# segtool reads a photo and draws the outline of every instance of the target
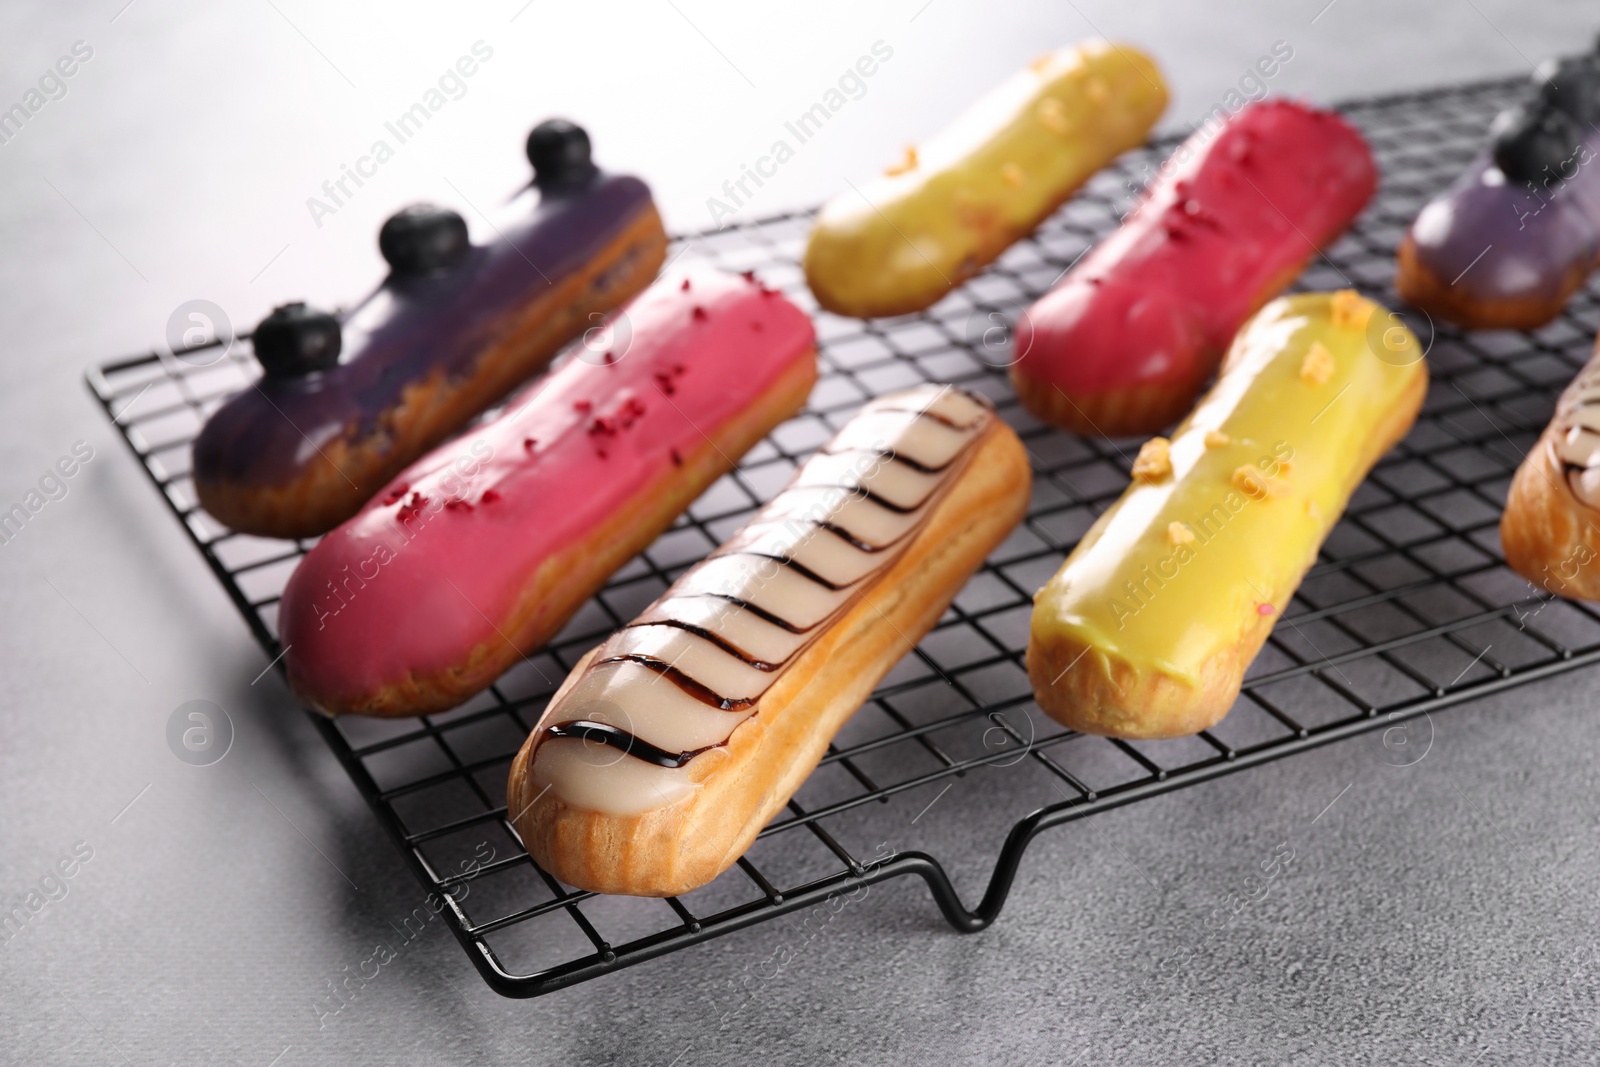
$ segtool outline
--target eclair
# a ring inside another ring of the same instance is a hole
[[[1026,662],[1037,703],[1054,719],[1084,733],[1142,739],[1184,736],[1214,726],[1234,703],[1246,672],[1359,483],[1378,459],[1408,432],[1422,403],[1428,380],[1421,346],[1397,319],[1352,291],[1280,297],[1258,312],[1235,337],[1215,384],[1170,438],[1151,438],[1132,465],[1133,482],[1123,496],[1101,516],[1034,600]]]
[[[1553,419],[1520,465],[1512,481],[1499,528],[1506,564],[1532,583],[1556,595],[1579,600],[1600,600],[1600,568],[1593,565],[1600,551],[1600,391],[1600,351],[1596,354],[1561,395]]]
[[[1490,146],[1477,156],[1456,182],[1422,209],[1398,249],[1396,287],[1404,300],[1433,314],[1472,329],[1534,329],[1552,320],[1587,279],[1600,259],[1600,172],[1592,163],[1600,152],[1600,52],[1542,65],[1535,75],[1532,101],[1501,112],[1490,129]]]
[[[532,858],[566,884],[605,893],[668,897],[701,886],[734,863],[822,758],[832,737],[894,664],[936,623],[967,578],[1023,518],[1032,480],[1024,448],[984,400],[951,386],[927,386],[873,400],[797,472],[790,484],[706,560],[692,568],[636,619],[582,659],[557,693],[510,768],[507,809]]]
[[[218,521],[239,532],[282,538],[315,537],[353,515],[397,472],[547,365],[560,349],[649,285],[664,261],[666,238],[648,187],[636,177],[605,173],[590,161],[588,136],[573,124],[554,119],[535,128],[526,145],[536,176],[490,244],[473,245],[462,217],[452,211],[418,204],[387,220],[378,240],[391,274],[344,319],[297,304],[278,308],[253,333],[253,350],[264,376],[213,413],[193,446],[194,483],[201,505]]]
[[[284,589],[278,617],[289,682],[305,705],[327,714],[416,715],[447,709],[481,690],[518,659],[545,644],[621,565],[644,549],[744,453],[803,406],[816,379],[815,333],[808,317],[780,294],[751,278],[702,270],[662,279],[626,307],[612,349],[569,359],[513,399],[498,417],[430,453],[399,474],[360,513],[328,534],[303,558]]]
[[[1186,413],[1214,372],[1233,336],[1246,319],[1293,280],[1311,258],[1348,228],[1376,190],[1377,170],[1365,140],[1337,114],[1284,100],[1247,105],[1216,128],[1200,129],[1178,148],[1122,226],[1078,262],[1055,288],[1025,312],[1016,325],[1011,379],[1023,406],[1045,421],[1085,435],[1128,436],[1158,432]]]
[[[1169,94],[1154,61],[1130,46],[1095,40],[1048,53],[980,99],[955,122],[875,180],[835,197],[819,213],[803,258],[806,280],[819,303],[829,311],[863,318],[911,313],[927,308],[1028,234],[1088,179],[1121,153],[1140,144],[1165,108]]]

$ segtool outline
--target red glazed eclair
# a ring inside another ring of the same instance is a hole
[[[1363,137],[1337,114],[1290,102],[1272,101],[1250,105],[1228,119],[1219,131],[1200,130],[1174,153],[1136,211],[1021,317],[1016,327],[1012,381],[1023,404],[1039,418],[1082,434],[1130,435],[1153,433],[1187,413],[1243,322],[1292,281],[1319,249],[1334,240],[1356,217],[1376,189],[1376,167]]]
[[[413,715],[450,708],[488,685],[517,659],[548,641],[617,568],[650,544],[692,501],[767,433],[802,407],[816,378],[814,331],[807,316],[782,296],[747,277],[700,272],[659,281],[624,310],[632,341],[595,361],[571,359],[516,398],[496,420],[434,451],[405,470],[356,516],[329,534],[302,560],[283,593],[279,624],[290,682],[304,703],[327,714]]]
[[[938,620],[969,576],[1022,519],[1032,476],[1021,442],[982,399],[947,386],[927,386],[873,400],[797,472],[789,485],[706,560],[692,568],[640,616],[577,664],[512,764],[507,790],[509,812],[533,859],[565,883],[599,892],[668,897],[702,885],[733,864],[817,765],[833,736],[888,672]]]

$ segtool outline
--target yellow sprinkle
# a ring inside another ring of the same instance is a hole
[[[1054,133],[1064,135],[1071,131],[1072,125],[1065,107],[1060,100],[1052,97],[1046,97],[1037,104],[1036,114],[1039,121],[1045,128]]]
[[[1088,100],[1095,105],[1104,105],[1109,99],[1109,89],[1104,79],[1097,76],[1091,76],[1085,82],[1084,89]]]
[[[1170,441],[1161,437],[1154,437],[1147,441],[1141,448],[1132,467],[1132,475],[1135,480],[1151,483],[1162,481],[1173,473],[1170,455]]]
[[[1220,448],[1228,446],[1231,442],[1231,437],[1224,432],[1217,430],[1208,430],[1204,436],[1204,443],[1207,448]]]
[[[883,172],[887,176],[894,176],[914,170],[918,165],[917,149],[913,146],[906,146],[903,161],[888,168]]]
[[[1307,515],[1314,521],[1321,522],[1322,514],[1320,507],[1314,499],[1308,499],[1305,508]]]
[[[1332,354],[1320,341],[1313,341],[1308,348],[1299,370],[1300,379],[1313,386],[1323,386],[1332,376],[1337,368]]]
[[[1013,163],[1007,163],[1001,169],[1001,175],[1005,183],[1015,188],[1021,187],[1025,181],[1025,175],[1021,167]]]
[[[1235,469],[1230,479],[1232,485],[1247,496],[1258,501],[1281,495],[1287,489],[1287,485],[1281,478],[1268,478],[1264,476],[1251,465],[1245,464]]]
[[[1195,535],[1185,524],[1179,521],[1172,521],[1167,528],[1167,538],[1169,543],[1176,547],[1191,545],[1196,541]]]
[[[1330,316],[1332,324],[1337,328],[1364,328],[1375,306],[1354,290],[1341,290],[1334,293],[1330,301]]]

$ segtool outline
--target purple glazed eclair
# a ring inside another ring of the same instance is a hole
[[[1491,144],[1449,189],[1424,206],[1398,251],[1397,289],[1405,301],[1471,329],[1533,329],[1554,318],[1600,260],[1600,111],[1600,53],[1544,64],[1534,78],[1539,90],[1534,102],[1502,112],[1491,129]]]
[[[560,349],[647,286],[664,262],[666,237],[647,185],[633,176],[604,173],[590,161],[589,139],[581,127],[551,119],[530,133],[526,152],[534,168],[526,215],[500,229],[493,244],[473,245],[460,215],[424,204],[405,209],[385,222],[378,244],[392,271],[379,288],[341,319],[296,303],[277,308],[255,331],[252,344],[264,375],[212,414],[193,446],[194,479],[200,503],[215,519],[240,532],[288,539],[320,535],[347,519],[398,472],[551,361]]]

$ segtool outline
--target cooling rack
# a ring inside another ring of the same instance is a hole
[[[816,314],[823,372],[808,409],[756,448],[647,551],[624,567],[555,640],[477,699],[446,714],[396,721],[311,719],[425,887],[447,897],[446,919],[489,985],[506,996],[532,997],[802,910],[827,921],[877,882],[920,878],[940,913],[958,931],[980,931],[998,916],[1028,845],[1042,830],[1369,731],[1407,730],[1406,720],[1600,659],[1600,617],[1589,606],[1548,599],[1503,566],[1496,527],[1510,475],[1551,414],[1556,393],[1585,361],[1600,321],[1595,288],[1580,292],[1557,321],[1534,333],[1470,333],[1412,322],[1430,348],[1431,392],[1416,427],[1363,484],[1251,671],[1237,705],[1217,728],[1180,741],[1128,742],[1079,735],[1056,726],[1033,705],[1022,662],[1031,594],[1124,487],[1136,441],[1080,438],[1040,425],[1017,406],[1006,385],[1007,325],[1093,243],[1111,231],[1175,141],[1132,151],[986,272],[924,314],[862,323],[817,312],[797,266],[811,214],[795,213],[677,239],[673,254],[759,275]],[[1031,451],[1037,483],[1026,521],[961,592],[948,613],[846,726],[811,779],[736,867],[695,893],[663,900],[596,896],[564,886],[532,864],[508,824],[503,794],[507,765],[559,681],[579,657],[722,540],[869,396],[926,381],[958,383],[992,397]],[[189,446],[206,416],[257,373],[243,341],[220,359],[150,354],[90,370],[89,386],[271,658],[277,658],[276,601],[290,571],[309,545],[234,535],[198,509],[190,476]],[[1304,273],[1300,289],[1354,287],[1392,307],[1393,249],[1425,199],[1451,181],[1478,148],[1492,115],[1520,91],[1521,82],[1495,81],[1352,103],[1343,109],[1368,135],[1385,175],[1378,198],[1355,228]],[[980,812],[991,830],[976,838],[944,833],[935,803],[959,780],[963,810]],[[1410,760],[1424,738],[1397,733],[1386,754]]]

